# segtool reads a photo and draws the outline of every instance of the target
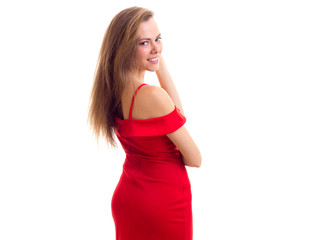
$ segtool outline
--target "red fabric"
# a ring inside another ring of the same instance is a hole
[[[175,131],[185,124],[186,119],[176,106],[172,112],[162,117],[147,119],[131,119],[123,120],[116,117],[117,125],[116,134],[126,154],[126,158],[123,166],[123,170],[121,176],[113,194],[111,202],[112,215],[115,224],[116,234],[116,240],[192,240],[193,225],[192,224],[192,200],[191,187],[188,175],[179,150],[166,135]]]

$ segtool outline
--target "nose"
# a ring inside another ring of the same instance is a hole
[[[156,53],[160,52],[161,48],[160,43],[156,42],[153,42],[152,45],[152,53]]]

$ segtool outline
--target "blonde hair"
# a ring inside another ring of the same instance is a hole
[[[132,81],[128,77],[134,66],[134,57],[139,31],[140,24],[154,16],[153,12],[147,9],[138,7],[131,7],[119,12],[112,20],[105,33],[97,62],[96,71],[94,77],[94,81],[90,97],[88,121],[98,142],[100,135],[105,137],[106,141],[115,147],[117,146],[114,137],[116,127],[115,120],[115,116],[123,118],[121,99],[122,91],[127,85],[128,81]]]

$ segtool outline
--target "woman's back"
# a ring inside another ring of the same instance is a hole
[[[118,239],[166,239],[192,239],[192,218],[190,181],[180,152],[178,149],[166,135],[175,131],[185,123],[186,119],[175,106],[173,111],[165,115],[152,118],[137,119],[131,118],[137,93],[134,99],[132,96],[131,105],[127,113],[128,119],[116,118],[118,127],[116,133],[119,140],[126,153],[126,158],[124,163],[121,177],[113,195],[112,202],[112,212]],[[140,85],[136,93],[142,88],[148,85]]]

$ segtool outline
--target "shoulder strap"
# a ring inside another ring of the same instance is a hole
[[[132,111],[134,100],[135,97],[138,91],[142,86],[146,85],[148,85],[144,83],[140,85],[135,92],[133,96],[130,108],[129,115],[129,119],[133,118],[132,117]]]

